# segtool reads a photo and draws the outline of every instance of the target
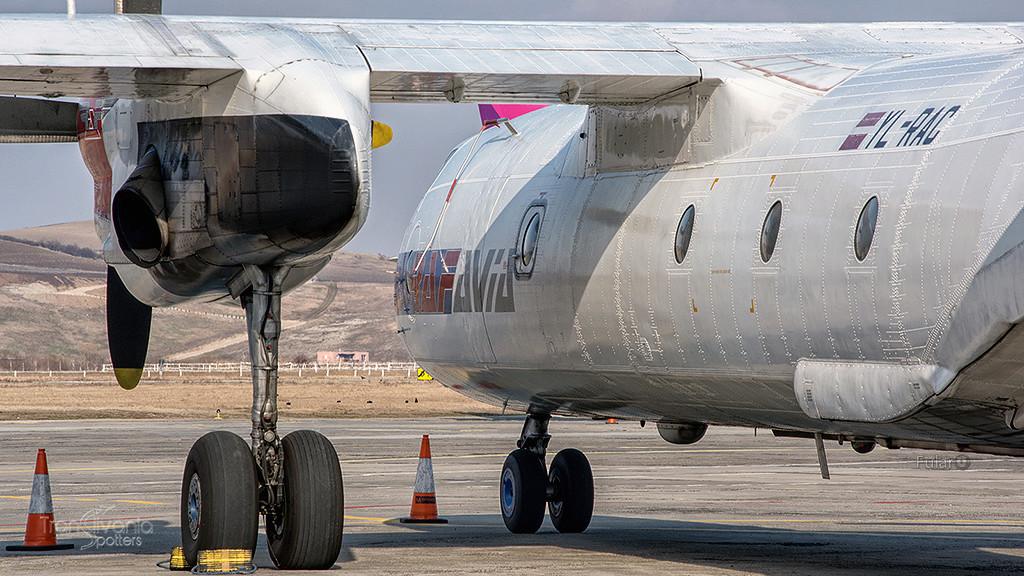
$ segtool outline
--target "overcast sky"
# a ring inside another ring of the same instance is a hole
[[[287,17],[544,20],[705,22],[710,21],[844,22],[889,21],[1024,21],[1024,0],[859,0],[851,2],[824,0],[614,0],[502,0],[306,0],[287,2],[276,0],[254,0],[223,2],[204,0],[163,0],[164,14],[276,16]],[[369,221],[346,249],[394,256],[410,216],[451,148],[479,128],[479,118],[474,105],[374,105],[373,118],[393,126],[396,138],[390,145],[374,151],[372,204]],[[92,218],[92,183],[75,144],[0,146],[0,231]],[[66,0],[0,0],[0,13],[64,12]],[[77,0],[77,12],[112,12],[114,0]]]

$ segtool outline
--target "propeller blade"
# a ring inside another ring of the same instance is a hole
[[[108,345],[116,379],[121,387],[127,390],[135,388],[141,379],[147,355],[152,316],[152,308],[137,300],[128,290],[113,267],[107,266],[107,297],[106,302]]]

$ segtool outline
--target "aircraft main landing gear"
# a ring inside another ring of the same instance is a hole
[[[183,552],[190,565],[196,565],[199,550],[237,549],[253,550],[256,544],[258,529],[256,474],[250,449],[241,436],[225,431],[215,431],[206,434],[194,443],[186,460],[181,497],[181,523]]]
[[[306,430],[292,432],[282,439],[277,432],[277,376],[280,323],[281,286],[290,269],[246,266],[245,272],[252,287],[240,296],[246,313],[252,371],[253,390],[251,446],[235,434],[221,431],[208,433],[195,443],[188,457],[182,483],[181,511],[182,539],[186,562],[196,565],[199,550],[234,549],[255,550],[259,514],[264,515],[271,558],[281,569],[328,569],[335,563],[341,548],[344,504],[342,475],[338,455],[329,440],[317,432]]]
[[[563,449],[553,458],[549,473],[545,473],[546,448],[550,438],[546,428],[551,415],[530,413],[527,417],[517,449],[508,455],[502,469],[500,485],[500,498],[502,517],[507,528],[514,533],[535,533],[543,523],[545,502],[547,504],[553,525],[561,533],[577,533],[585,531],[591,520],[594,501],[594,488],[592,471],[586,456],[577,449]]]

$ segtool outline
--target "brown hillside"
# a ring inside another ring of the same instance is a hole
[[[26,228],[8,231],[0,234],[20,239],[37,242],[50,241],[56,241],[64,244],[86,248],[98,251],[102,248],[102,244],[96,233],[92,220],[66,223],[30,228]]]
[[[99,259],[82,258],[36,246],[0,240],[0,359],[23,359],[32,364],[49,360],[96,364],[107,362],[105,322],[105,264]],[[381,256],[339,252],[315,280],[285,296],[283,306],[284,331],[281,346],[281,361],[315,359],[317,350],[360,350],[370,352],[370,360],[405,361],[410,359],[396,332],[393,305],[393,264]],[[149,358],[183,361],[237,361],[247,358],[243,311],[236,305],[194,304],[155,310]],[[49,242],[98,249],[91,222],[80,222],[0,233],[33,242]]]

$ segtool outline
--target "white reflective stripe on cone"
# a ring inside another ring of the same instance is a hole
[[[419,493],[435,493],[432,467],[432,463],[430,458],[420,458],[415,481],[414,492]]]
[[[29,511],[30,514],[53,514],[53,508],[49,480],[47,474],[36,474],[34,478]]]

